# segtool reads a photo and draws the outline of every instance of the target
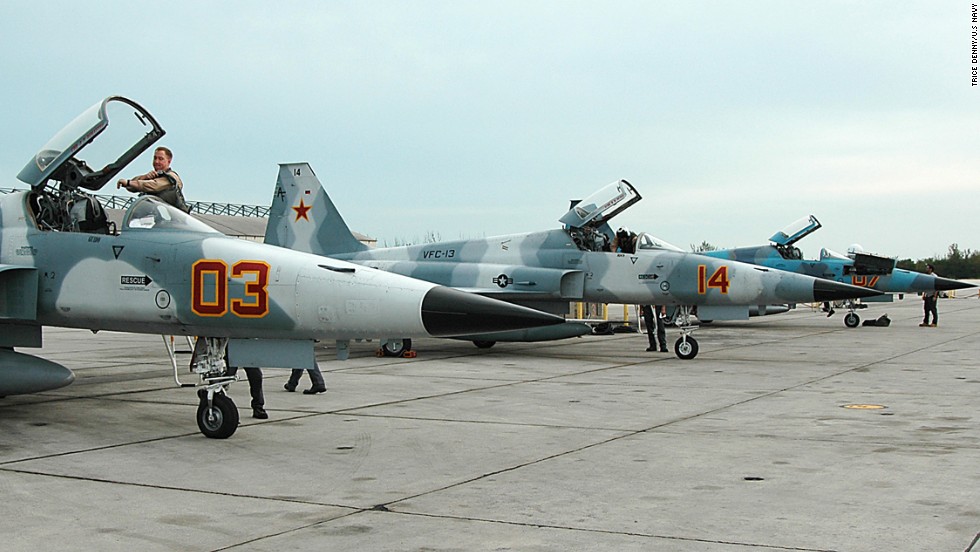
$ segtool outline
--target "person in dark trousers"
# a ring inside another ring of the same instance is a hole
[[[659,352],[667,352],[665,326],[664,322],[665,306],[641,305],[641,311],[649,342],[649,346],[645,351],[653,352],[658,350],[657,343],[659,340]],[[654,328],[656,335],[656,340],[654,334]]]
[[[314,368],[306,370],[309,374],[312,384],[311,388],[303,391],[304,394],[314,394],[326,392],[325,381],[317,364]],[[292,369],[289,380],[284,385],[284,389],[289,392],[294,392],[298,385],[300,379],[303,373],[303,369]]]
[[[923,327],[936,327],[938,323],[938,311],[937,306],[938,292],[934,290],[928,291],[922,293],[924,312],[923,322],[918,326]],[[934,265],[928,264],[926,268],[926,274],[934,275]],[[932,319],[932,323],[929,322],[931,313]]]
[[[253,418],[260,419],[268,419],[269,415],[264,408],[263,379],[263,375],[261,369],[257,367],[243,367],[248,380],[251,398],[251,405],[253,412]],[[226,375],[233,376],[237,373],[238,367],[228,367],[226,371]]]

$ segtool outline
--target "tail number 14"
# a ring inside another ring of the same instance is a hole
[[[719,266],[709,277],[707,274],[707,265],[698,265],[698,294],[706,294],[708,289],[712,288],[716,288],[723,294],[727,294],[730,283],[728,275],[728,269],[727,265]]]

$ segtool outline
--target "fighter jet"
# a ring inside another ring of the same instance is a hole
[[[70,383],[74,377],[69,367],[14,351],[12,347],[41,347],[43,326],[198,337],[192,370],[200,376],[200,384],[182,384],[199,389],[198,426],[207,437],[226,438],[235,432],[240,417],[226,390],[235,377],[226,375],[226,366],[309,368],[315,367],[314,342],[335,339],[341,352],[351,339],[379,336],[447,336],[563,323],[560,317],[350,263],[225,236],[191,216],[147,195],[134,202],[117,229],[108,223],[96,198],[83,190],[98,190],[165,133],[147,110],[128,99],[114,95],[92,106],[47,143],[17,176],[32,189],[0,197],[0,396],[54,389]],[[178,384],[177,362],[170,352]]]
[[[400,247],[370,249],[355,239],[308,163],[281,164],[264,241],[268,243],[339,259],[501,299],[558,314],[567,312],[570,302],[676,305],[682,310],[677,320],[682,334],[675,344],[675,354],[684,360],[696,357],[699,345],[692,335],[691,307],[698,306],[698,316],[718,320],[747,318],[750,309],[771,304],[835,300],[881,294],[874,290],[686,252],[648,234],[642,232],[618,253],[611,245],[616,236],[608,221],[642,198],[632,185],[624,180],[612,183],[575,205],[560,218],[563,228],[532,233]],[[569,337],[591,331],[584,323],[573,323],[504,334],[464,336],[486,348],[496,341],[536,341]]]
[[[851,249],[846,256],[826,249],[821,250],[819,259],[813,260],[804,259],[801,250],[794,245],[801,239],[819,229],[821,225],[814,215],[809,215],[794,222],[784,229],[775,233],[766,245],[743,247],[705,252],[708,256],[733,260],[855,285],[884,292],[882,296],[866,298],[862,301],[889,302],[893,300],[892,294],[917,293],[929,291],[946,291],[975,287],[971,284],[951,279],[896,268],[896,259],[867,253],[858,246]],[[852,329],[860,324],[860,317],[853,311],[867,305],[847,299],[844,303],[849,312],[844,316],[844,324]],[[832,307],[828,306],[828,313],[833,314]]]

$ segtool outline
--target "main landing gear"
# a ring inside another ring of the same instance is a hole
[[[172,336],[163,336],[174,371],[175,381],[180,388],[191,387],[198,388],[199,405],[196,416],[199,429],[207,437],[217,439],[226,439],[235,433],[240,421],[239,412],[234,402],[226,392],[230,384],[237,381],[237,377],[226,375],[227,367],[226,358],[227,338],[217,338],[199,337],[193,347],[191,362],[191,370],[199,375],[201,381],[197,384],[183,383],[179,380],[177,358]]]
[[[412,350],[412,343],[411,339],[383,339],[377,356],[390,357],[400,357],[411,358],[415,356],[415,351]]]

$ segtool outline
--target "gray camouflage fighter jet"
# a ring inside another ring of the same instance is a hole
[[[180,385],[197,388],[200,400],[196,421],[207,437],[226,438],[235,432],[240,416],[225,390],[236,377],[226,375],[226,366],[314,368],[314,341],[336,339],[342,352],[350,339],[380,336],[448,336],[563,323],[560,317],[425,282],[336,260],[224,236],[191,216],[149,196],[137,199],[126,214],[119,229],[109,226],[97,200],[83,190],[98,190],[165,133],[152,116],[136,103],[117,95],[95,104],[54,137],[17,176],[32,189],[0,196],[0,395],[37,392],[67,385],[75,378],[66,366],[14,351],[12,347],[41,347],[43,325],[51,326],[199,337],[192,368],[202,383]],[[177,363],[172,349],[168,348],[178,384]]]
[[[634,252],[613,252],[610,244],[615,235],[608,221],[642,198],[626,180],[612,183],[574,206],[560,220],[565,228],[532,233],[402,247],[370,249],[355,239],[308,164],[281,164],[264,241],[268,243],[344,260],[556,313],[566,313],[570,301],[634,304],[678,305],[681,336],[675,344],[675,352],[682,360],[696,357],[698,343],[690,334],[695,326],[688,322],[693,305],[701,317],[717,320],[748,318],[750,309],[763,309],[770,304],[827,301],[881,294],[874,290],[686,252],[644,233],[636,236]],[[537,341],[569,337],[590,331],[584,324],[571,322],[565,325],[514,332],[464,336],[485,347],[497,341]]]

